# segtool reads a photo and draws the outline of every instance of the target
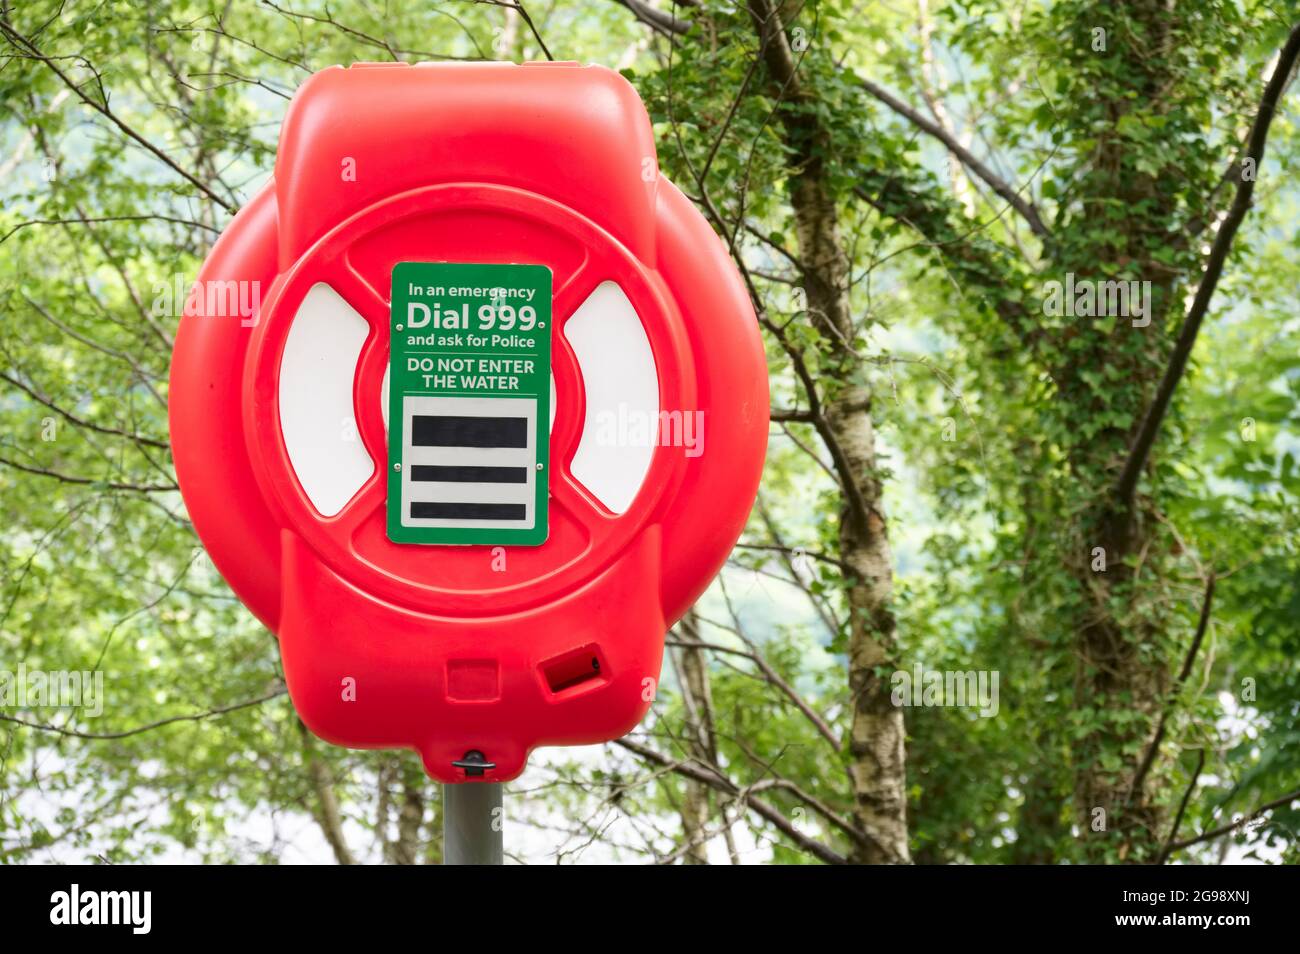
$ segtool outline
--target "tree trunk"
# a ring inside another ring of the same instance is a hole
[[[707,662],[701,649],[684,648],[677,651],[687,722],[684,733],[692,756],[707,764],[714,764],[714,759],[710,757],[708,738],[710,730],[705,721],[707,709],[703,702],[708,694]],[[709,789],[703,782],[687,779],[684,783],[684,795],[681,811],[686,848],[683,858],[684,863],[697,865],[708,864],[706,831],[710,815]],[[682,626],[683,631],[694,632],[694,627]]]
[[[420,835],[424,818],[424,790],[427,780],[417,760],[407,759],[402,768],[402,798],[398,816],[398,836],[392,847],[394,863],[401,865],[413,865],[419,863]]]
[[[855,576],[847,592],[849,611],[849,683],[854,707],[849,739],[851,759],[849,765],[857,826],[869,836],[869,844],[858,849],[852,859],[862,863],[909,863],[906,815],[905,729],[902,709],[893,705],[886,670],[893,670],[894,620],[889,604],[892,594],[892,559],[884,521],[879,509],[879,482],[875,476],[874,430],[868,408],[870,396],[865,388],[850,387],[828,404],[827,413],[837,438],[855,473],[861,475],[864,501],[869,508],[865,521],[855,516],[849,506],[841,507],[840,556]]]
[[[1162,706],[1175,651],[1173,620],[1150,590],[1169,566],[1172,555],[1158,533],[1159,500],[1139,493],[1133,501],[1120,500],[1114,490],[1125,458],[1170,351],[1170,318],[1178,311],[1178,274],[1163,257],[1171,240],[1187,224],[1176,193],[1138,162],[1147,146],[1128,141],[1115,130],[1132,108],[1133,94],[1151,109],[1178,108],[1170,88],[1174,22],[1164,0],[1132,0],[1098,7],[1099,23],[1128,25],[1108,54],[1126,80],[1095,91],[1095,105],[1107,119],[1107,130],[1078,172],[1077,203],[1088,214],[1085,238],[1053,255],[1059,281],[1072,272],[1091,281],[1135,277],[1151,282],[1149,326],[1137,327],[1120,317],[1113,328],[1082,318],[1064,333],[1070,337],[1067,361],[1053,370],[1058,389],[1054,412],[1063,432],[1087,437],[1067,444],[1068,478],[1075,496],[1063,498],[1062,557],[1075,587],[1071,638],[1076,664],[1072,703],[1085,730],[1073,739],[1074,814],[1085,857],[1093,861],[1142,861],[1154,855],[1163,833],[1163,807],[1129,791]],[[1099,386],[1095,375],[1109,369],[1124,386]]]
[[[893,668],[892,561],[882,508],[872,416],[872,394],[851,345],[855,331],[849,304],[849,260],[842,247],[838,206],[824,161],[831,139],[817,121],[815,109],[798,109],[810,97],[799,80],[794,57],[777,9],[769,0],[750,0],[749,9],[763,46],[763,55],[777,95],[790,105],[779,112],[789,153],[790,191],[809,316],[824,338],[826,353],[821,356],[822,380],[828,382],[822,398],[826,428],[845,498],[840,511],[840,558],[851,572],[846,598],[850,615],[848,677],[853,709],[849,741],[849,772],[856,824],[868,837],[867,844],[856,846],[851,860],[860,863],[909,863],[903,711],[892,704],[885,670]]]
[[[315,742],[300,720],[298,724],[303,737],[304,754],[309,778],[316,800],[312,813],[339,865],[352,865],[356,862],[347,844],[343,830],[341,811],[334,791],[332,774],[327,764],[315,753]]]

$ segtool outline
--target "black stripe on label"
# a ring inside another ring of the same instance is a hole
[[[528,444],[527,418],[517,417],[498,417],[414,415],[412,421],[412,442],[414,446],[474,447],[487,448],[526,448]]]
[[[524,484],[527,480],[527,469],[522,467],[464,466],[447,466],[413,465],[411,469],[411,480],[416,481],[495,483]]]
[[[410,516],[414,519],[465,519],[488,520],[523,520],[526,516],[526,504],[473,503],[455,502],[425,502],[415,501],[410,504]]]

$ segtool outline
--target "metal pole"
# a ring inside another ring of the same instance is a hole
[[[443,784],[443,856],[445,865],[500,865],[503,861],[502,807],[503,797],[501,783],[471,783]]]

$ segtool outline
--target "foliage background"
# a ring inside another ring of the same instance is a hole
[[[0,709],[0,859],[12,863],[97,860],[437,862],[441,852],[438,794],[411,754],[338,751],[309,737],[283,694],[275,641],[235,600],[205,557],[176,492],[167,441],[167,372],[176,317],[155,307],[159,285],[192,278],[216,234],[268,179],[286,101],[307,74],[331,64],[375,60],[570,58],[623,69],[656,121],[661,169],[705,210],[744,267],[769,346],[774,416],[767,471],[750,527],[721,578],[671,637],[661,691],[650,721],[621,745],[544,753],[508,792],[507,848],[522,861],[1295,862],[1300,856],[1300,557],[1296,542],[1300,320],[1294,96],[1280,98],[1247,219],[1226,250],[1226,268],[1134,499],[1116,504],[1112,490],[1237,189],[1248,130],[1296,15],[1293,3],[914,0],[902,3],[472,3],[30,0],[0,5],[0,669],[104,670],[106,711]],[[1068,273],[1153,280],[1157,315],[1147,329],[1045,315],[1043,285]],[[888,706],[889,673],[913,668],[998,671],[1000,711]],[[1114,560],[1102,579],[1089,564],[1099,544]]]

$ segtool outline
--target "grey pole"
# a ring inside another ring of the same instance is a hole
[[[445,865],[500,865],[503,861],[503,805],[502,783],[467,783],[443,784],[443,856]]]

